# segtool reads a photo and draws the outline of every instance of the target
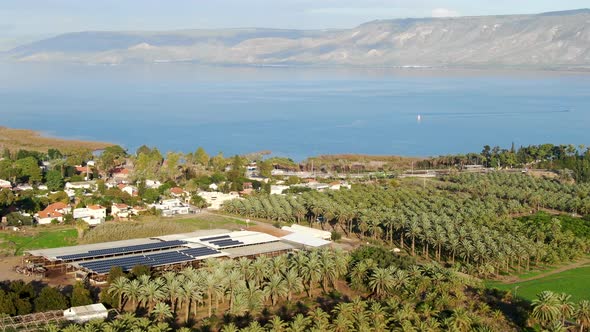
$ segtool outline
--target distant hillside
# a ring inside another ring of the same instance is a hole
[[[83,32],[66,34],[18,47],[4,55],[10,59],[20,61],[60,61],[90,63],[174,62],[179,61],[212,64],[289,65],[413,66],[544,67],[590,67],[590,9],[527,15],[380,20],[367,23],[352,29],[311,31],[264,29],[190,30],[161,32]]]

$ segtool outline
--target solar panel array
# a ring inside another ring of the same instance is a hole
[[[81,266],[88,269],[100,274],[108,273],[113,266],[119,266],[125,271],[131,270],[134,266],[141,265],[145,265],[152,266],[152,261],[144,256],[134,256],[130,257],[115,258],[107,260],[86,262],[80,263],[80,267]]]
[[[98,261],[84,262],[80,263],[81,266],[99,274],[108,273],[112,267],[119,266],[125,271],[131,270],[135,265],[158,266],[193,261],[201,257],[221,253],[218,251],[210,248],[203,247],[199,248],[193,248],[176,251],[156,253],[139,256],[124,257],[108,259]]]
[[[187,242],[178,240],[173,241],[164,241],[160,242],[136,245],[95,250],[91,250],[86,253],[75,254],[58,256],[56,258],[63,260],[69,261],[78,260],[89,258],[107,256],[113,256],[117,255],[134,253],[149,250],[154,250],[169,249],[181,246]]]

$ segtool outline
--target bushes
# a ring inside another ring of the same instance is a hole
[[[69,305],[70,299],[57,288],[46,286],[42,288],[40,292],[36,290],[33,283],[26,283],[20,280],[18,281],[5,281],[0,290],[0,315],[4,314],[11,316],[28,314],[34,312],[41,312],[45,311],[66,309]],[[71,296],[73,305],[81,305],[95,303],[89,290],[85,288],[83,284],[77,284],[74,288]]]

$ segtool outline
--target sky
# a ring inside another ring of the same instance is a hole
[[[377,19],[416,17],[433,17],[534,13],[590,7],[590,0],[372,0],[0,0],[0,50],[5,49],[36,40],[67,32],[94,30],[143,30],[206,29],[242,27],[255,27],[309,29],[350,28],[365,22]]]

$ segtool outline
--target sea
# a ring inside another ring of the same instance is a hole
[[[542,143],[590,145],[590,73],[515,70],[511,71],[405,68],[212,67],[190,64],[108,65],[0,63],[0,126],[33,129],[54,137],[113,142],[133,152],[141,145],[155,146],[164,151],[192,152],[202,145],[211,155],[222,151],[225,156],[265,151],[299,160],[315,155],[347,153],[414,156],[431,156],[481,151],[484,145],[508,147]]]

